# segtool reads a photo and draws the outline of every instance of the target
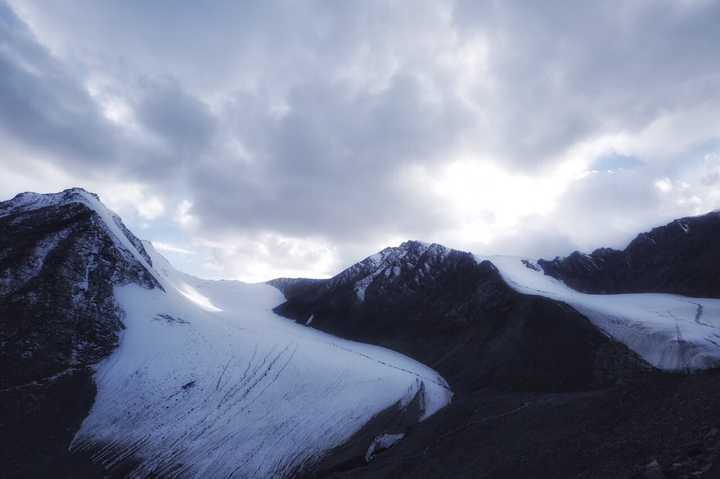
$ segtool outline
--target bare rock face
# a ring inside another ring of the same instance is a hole
[[[639,235],[622,251],[602,247],[588,255],[576,251],[567,257],[538,261],[545,273],[562,281],[580,291],[590,293],[624,293],[647,292],[670,293],[697,297],[720,298],[720,244],[720,212],[714,212],[702,216],[683,218]]]
[[[113,286],[133,282],[148,288],[160,287],[155,279],[131,252],[121,246],[97,208],[103,208],[96,196],[78,188],[45,196],[26,192],[0,204],[0,362],[0,401],[5,405],[0,411],[4,449],[2,455],[15,461],[16,468],[6,472],[12,477],[13,470],[20,476],[42,475],[36,468],[53,467],[52,457],[65,459],[67,443],[92,403],[94,388],[88,367],[110,354],[117,344],[119,331],[123,328],[121,311],[113,298]],[[116,216],[112,216],[116,224],[141,254],[145,253],[140,241],[132,235]],[[52,414],[47,413],[67,401],[74,406]]]
[[[133,282],[150,287],[159,286],[147,270],[130,256],[118,248],[98,213],[82,202],[75,202],[72,194],[62,201],[27,211],[15,211],[11,208],[13,200],[0,204],[0,229],[3,233],[0,240],[0,367],[10,374],[3,376],[4,388],[59,373],[66,368],[92,364],[109,354],[117,342],[117,334],[122,328],[121,316],[112,296],[113,286]]]

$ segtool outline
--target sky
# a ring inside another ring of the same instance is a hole
[[[201,277],[260,281],[280,276],[327,277],[384,247],[415,238],[477,253],[552,257],[604,246],[623,247],[635,234],[678,217],[701,214],[720,206],[720,0],[544,1],[422,0],[350,1],[124,1],[0,0],[0,198],[7,199],[22,191],[52,192],[79,185],[98,194],[140,238],[151,240],[178,268]]]

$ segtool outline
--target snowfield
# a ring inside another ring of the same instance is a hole
[[[489,260],[498,268],[505,281],[518,292],[543,296],[569,304],[608,335],[628,346],[649,363],[660,369],[672,371],[691,371],[720,366],[720,300],[689,297],[667,294],[583,294],[569,287],[562,282],[544,274],[541,267],[531,261],[516,257],[495,256],[486,258],[477,256],[478,261]]]
[[[127,460],[140,462],[132,477],[159,475],[190,477],[284,477],[320,458],[327,450],[340,445],[382,410],[397,404],[406,405],[418,395],[424,407],[421,421],[449,403],[453,395],[444,379],[431,369],[400,354],[378,347],[343,340],[276,316],[271,309],[285,300],[280,292],[269,285],[222,281],[206,281],[179,273],[146,242],[145,247],[152,260],[152,272],[166,291],[130,285],[115,288],[115,295],[124,312],[125,329],[117,350],[96,368],[97,397],[94,406],[75,437],[71,449],[91,451],[96,459],[109,467]],[[128,240],[118,242],[147,265]]]

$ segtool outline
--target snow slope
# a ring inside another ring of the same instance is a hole
[[[231,281],[205,281],[178,272],[147,243],[143,246],[151,257],[152,269],[165,291],[130,285],[115,288],[115,295],[125,314],[126,329],[117,350],[98,366],[96,374],[97,394],[95,404],[72,443],[73,450],[86,449],[107,466],[129,459],[140,463],[133,478],[158,474],[187,477],[285,477],[349,438],[376,414],[395,404],[407,405],[418,393],[425,408],[421,420],[448,404],[452,395],[444,379],[429,367],[386,349],[343,340],[276,316],[271,309],[284,300],[280,292],[272,286]]]
[[[720,366],[720,300],[695,298],[666,294],[621,294],[603,295],[585,294],[572,289],[562,282],[544,274],[538,265],[522,258],[503,256],[477,257],[478,261],[489,260],[496,266],[507,283],[521,293],[539,295],[564,302],[572,306],[608,335],[625,344],[651,364],[661,369],[675,371],[697,370]]]

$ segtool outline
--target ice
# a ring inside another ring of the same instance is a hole
[[[71,445],[76,450],[106,445],[93,456],[108,466],[128,458],[141,461],[135,477],[155,475],[177,475],[197,477],[287,477],[348,439],[374,416],[392,405],[408,405],[419,393],[424,405],[422,420],[446,405],[453,397],[444,379],[431,369],[400,354],[379,347],[343,340],[274,315],[272,308],[283,301],[282,294],[272,286],[231,281],[206,281],[178,272],[148,244],[144,244],[165,291],[132,285],[115,287],[115,295],[124,312],[126,328],[117,350],[96,368],[97,397],[93,407]]]
[[[375,438],[369,447],[366,453],[365,458],[366,462],[370,462],[374,458],[376,451],[380,451],[391,447],[404,438],[405,434],[403,433],[397,433],[395,434],[383,434]]]
[[[496,266],[507,283],[521,293],[539,295],[564,302],[572,306],[608,335],[628,346],[649,363],[661,369],[673,371],[691,371],[720,366],[720,300],[686,297],[677,295],[652,293],[599,295],[581,293],[569,287],[562,282],[544,274],[539,267],[535,270],[523,263],[534,264],[521,258],[502,256],[478,257],[478,261],[488,259]]]

